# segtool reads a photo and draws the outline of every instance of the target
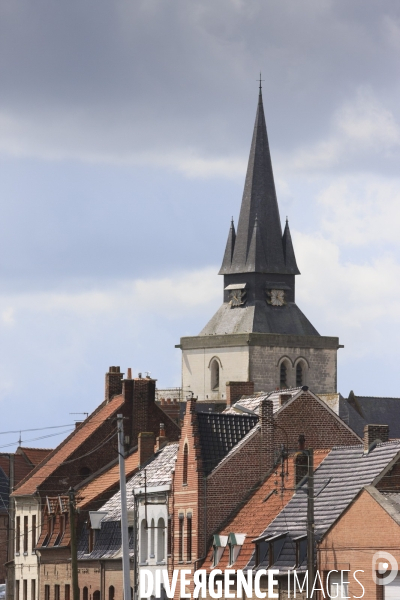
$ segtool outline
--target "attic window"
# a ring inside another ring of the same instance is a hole
[[[82,467],[79,471],[79,475],[81,479],[85,479],[91,475],[91,469],[87,467]]]
[[[214,535],[213,547],[214,551],[213,558],[213,567],[217,566],[221,558],[225,548],[227,544],[228,536],[216,535]]]
[[[236,561],[240,551],[245,539],[245,534],[240,534],[230,533],[228,537],[229,555],[229,566],[232,566]]]

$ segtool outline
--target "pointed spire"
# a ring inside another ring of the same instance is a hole
[[[288,273],[295,274],[301,274],[297,266],[293,245],[290,232],[289,225],[287,217],[286,218],[286,222],[282,240],[283,249],[286,268]]]
[[[260,80],[259,99],[242,202],[236,239],[231,266],[229,273],[259,272],[264,273],[287,273],[282,244],[282,231],[276,194],[262,99],[261,80]],[[256,254],[249,255],[253,236],[256,236],[253,246],[256,250]],[[255,226],[256,214],[258,218],[257,228]]]
[[[236,236],[233,217],[232,216],[231,224],[226,245],[224,256],[221,268],[218,274],[225,274],[230,272],[231,268],[232,260],[234,251]]]

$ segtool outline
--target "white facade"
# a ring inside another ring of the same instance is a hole
[[[41,531],[41,511],[40,498],[32,496],[15,497],[15,544],[14,548],[15,576],[15,598],[26,598],[30,600],[38,600],[39,596],[39,579],[38,558],[34,548],[35,547]]]
[[[139,587],[140,585],[140,573],[142,569],[150,570],[153,575],[154,581],[156,581],[156,572],[159,571],[160,582],[164,581],[163,580],[161,571],[167,571],[168,531],[168,498],[170,489],[170,485],[166,485],[155,487],[147,488],[146,495],[143,487],[134,489],[137,503],[138,543],[138,559]],[[160,598],[164,596],[161,590]]]

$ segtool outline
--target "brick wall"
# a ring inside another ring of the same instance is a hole
[[[105,376],[105,399],[108,403],[114,396],[121,394],[122,390],[122,383],[123,373],[120,372],[120,366],[111,366]]]
[[[371,599],[380,598],[377,594],[382,586],[376,586],[372,578],[372,560],[375,553],[380,550],[388,552],[394,556],[400,565],[400,550],[399,545],[400,527],[372,497],[367,491],[363,490],[361,493],[329,531],[320,544],[318,550],[318,569],[326,572],[332,569],[342,570],[349,569],[353,572],[359,569],[365,571],[356,575],[365,587],[364,598]],[[361,596],[362,590],[350,575],[349,596],[354,597]]]
[[[226,384],[226,398],[227,406],[231,406],[240,399],[243,395],[245,396],[254,394],[254,382],[248,381],[242,381],[244,382],[236,381],[227,381]]]
[[[374,442],[378,440],[382,442],[387,442],[389,439],[389,425],[370,424],[366,424],[364,428],[364,452],[368,452],[369,446]]]

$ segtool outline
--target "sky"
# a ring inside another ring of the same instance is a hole
[[[222,279],[218,274],[232,215],[237,223],[257,102],[259,72],[262,72],[264,105],[282,222],[288,215],[301,276],[297,278],[297,303],[321,334],[338,336],[345,349],[339,350],[338,390],[346,397],[351,389],[358,395],[400,396],[398,345],[400,325],[400,10],[399,0],[195,0],[70,0],[64,3],[45,0],[3,0],[0,4],[0,434],[0,451],[14,451],[18,439],[30,446],[53,447],[69,432],[82,412],[90,412],[104,399],[104,375],[110,365],[152,375],[160,388],[180,385],[180,350],[174,347],[184,335],[197,335],[222,302]]]

